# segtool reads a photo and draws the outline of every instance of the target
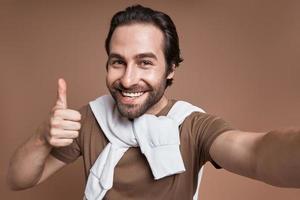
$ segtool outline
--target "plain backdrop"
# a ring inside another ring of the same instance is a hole
[[[64,77],[68,84],[68,103],[71,108],[76,109],[107,92],[105,84],[105,69],[106,55],[104,49],[104,42],[109,26],[109,21],[114,13],[132,4],[139,3],[168,13],[177,25],[184,62],[177,70],[174,84],[167,92],[169,97],[188,101],[205,109],[207,112],[221,116],[233,126],[239,129],[253,131],[264,131],[289,126],[300,126],[300,82],[299,78],[300,70],[300,2],[296,0],[226,0],[172,1],[85,1],[73,0],[39,1],[6,0],[0,2],[0,64],[1,68],[0,79],[1,94],[0,131],[1,136],[0,153],[0,189],[1,199],[44,200],[81,199],[84,188],[83,168],[81,159],[68,166],[44,183],[32,189],[19,192],[9,191],[4,183],[9,159],[16,147],[26,140],[47,116],[55,101],[58,77]],[[300,190],[278,188],[221,170],[216,170],[208,163],[205,167],[200,193],[201,200],[230,200],[234,199],[251,200],[256,199],[295,200],[300,198]]]

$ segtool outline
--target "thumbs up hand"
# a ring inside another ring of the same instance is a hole
[[[58,81],[57,100],[55,105],[50,115],[49,128],[46,132],[45,138],[50,145],[56,147],[61,147],[70,145],[74,139],[78,137],[81,125],[80,123],[81,115],[78,111],[67,108],[67,97],[66,93],[67,91],[67,87],[66,83],[64,79],[59,79]]]

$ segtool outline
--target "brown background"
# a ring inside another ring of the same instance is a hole
[[[223,117],[235,127],[245,130],[262,131],[293,125],[299,126],[300,96],[300,57],[300,2],[291,0],[205,0],[201,1],[141,1],[140,3],[166,12],[173,18],[179,32],[184,62],[177,71],[174,85],[167,91],[170,97],[189,101],[203,108],[209,112]],[[84,186],[83,173],[81,160],[67,167],[45,183],[33,189],[20,192],[12,192],[7,189],[4,182],[9,158],[16,147],[26,139],[46,116],[54,102],[56,94],[56,80],[60,77],[67,79],[69,105],[73,108],[78,108],[94,98],[107,92],[104,82],[106,57],[103,46],[111,16],[117,11],[138,1],[20,1],[11,1],[7,0],[0,3],[0,57],[1,74],[0,81],[1,93],[0,132],[1,136],[0,155],[0,189],[1,199],[27,199],[81,199]],[[278,200],[283,199],[295,200],[300,198],[300,189],[283,189],[274,187],[229,173],[224,170],[215,170],[209,163],[205,169],[205,173],[200,191],[202,200],[221,200],[241,199],[245,200],[262,199]]]

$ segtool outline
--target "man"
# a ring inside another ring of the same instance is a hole
[[[113,186],[102,189],[103,198],[112,199],[191,199],[196,191],[198,172],[207,160],[212,162],[217,168],[221,167],[235,173],[266,182],[273,185],[285,187],[300,187],[300,152],[300,135],[299,130],[289,130],[271,131],[267,133],[251,133],[232,129],[223,119],[196,111],[189,114],[179,126],[180,134],[180,156],[171,161],[176,162],[182,158],[184,165],[184,169],[172,174],[154,180],[155,176],[151,163],[142,148],[143,142],[126,150],[112,168],[113,176]],[[114,106],[117,110],[119,115],[127,119],[126,123],[134,123],[148,114],[161,117],[167,115],[178,102],[169,100],[164,94],[166,88],[171,85],[175,73],[175,69],[181,61],[177,34],[174,24],[166,14],[140,6],[133,6],[116,14],[113,18],[106,42],[106,50],[108,54],[106,84],[115,102]],[[62,78],[58,83],[58,98],[49,118],[31,138],[18,149],[12,158],[8,175],[8,181],[12,189],[25,189],[40,183],[67,164],[72,162],[82,155],[83,157],[87,182],[86,196],[89,195],[89,182],[94,172],[90,173],[90,169],[98,163],[98,159],[109,145],[113,142],[97,118],[97,114],[91,104],[82,108],[80,112],[67,108],[66,83]],[[157,125],[155,121],[147,130]],[[105,117],[107,113],[103,112],[99,114]],[[165,160],[158,159],[158,165]],[[106,161],[99,164],[107,164],[110,160]],[[156,137],[160,139],[161,135]]]

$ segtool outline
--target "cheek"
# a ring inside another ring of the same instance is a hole
[[[120,79],[121,75],[121,72],[120,74],[119,70],[108,69],[106,76],[106,82],[107,86],[109,86],[113,84],[116,80]]]
[[[158,73],[151,72],[148,72],[144,73],[144,77],[143,75],[144,80],[151,82],[156,82],[157,80],[160,76],[159,77]]]
[[[112,83],[112,78],[108,72],[107,71],[106,78],[106,85],[109,87]]]
[[[150,84],[150,85],[154,85],[161,84],[162,79],[166,78],[165,77],[165,73],[163,71],[159,71],[151,70],[153,71],[148,71],[144,73],[143,80]]]

